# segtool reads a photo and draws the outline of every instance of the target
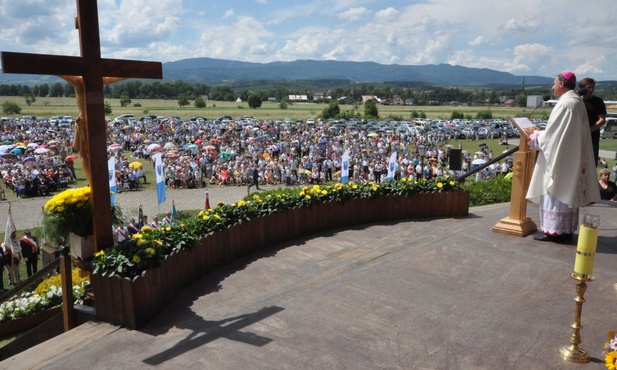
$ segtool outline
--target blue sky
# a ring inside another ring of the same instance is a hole
[[[166,62],[195,57],[206,57],[255,62],[289,61],[301,59],[350,61],[371,61],[383,64],[419,65],[444,63],[509,72],[515,75],[535,75],[551,77],[564,70],[573,70],[579,78],[588,76],[600,80],[617,80],[617,7],[614,0],[594,0],[588,3],[578,0],[516,0],[504,2],[492,0],[432,0],[428,1],[318,0],[295,1],[267,0],[232,0],[222,1],[200,0],[98,0],[102,57]],[[65,55],[79,55],[79,38],[74,26],[76,0],[0,0],[0,50]]]

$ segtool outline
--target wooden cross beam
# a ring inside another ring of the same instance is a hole
[[[75,77],[74,79],[64,78],[75,84],[81,119],[85,120],[85,138],[87,143],[85,153],[80,153],[84,161],[84,166],[89,178],[94,209],[93,220],[94,228],[95,252],[113,245],[113,234],[107,163],[107,126],[105,120],[103,88],[105,78],[116,80],[127,78],[162,78],[162,64],[158,62],[150,62],[107,59],[101,58],[97,0],[77,0],[77,9],[76,26],[79,30],[81,57],[2,52],[2,72],[8,73],[58,75]]]

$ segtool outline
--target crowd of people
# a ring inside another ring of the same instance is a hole
[[[386,175],[390,154],[396,151],[395,178],[427,178],[448,175],[459,175],[492,159],[494,155],[484,144],[475,150],[463,150],[461,171],[451,171],[448,166],[448,156],[450,148],[460,148],[465,141],[460,141],[442,132],[398,129],[371,131],[352,125],[342,129],[328,122],[282,124],[276,121],[261,121],[250,118],[209,120],[198,118],[183,121],[178,117],[130,122],[112,121],[108,122],[108,142],[109,154],[116,157],[116,180],[119,191],[139,190],[147,179],[141,164],[135,158],[151,159],[154,154],[162,152],[166,184],[169,188],[193,188],[211,185],[230,186],[248,186],[254,182],[254,169],[257,173],[257,184],[286,185],[321,183],[338,179],[340,175],[342,154],[346,149],[351,152],[349,175],[351,181],[383,181]],[[61,129],[53,127],[47,122],[27,122],[12,120],[3,123],[0,151],[0,173],[5,186],[20,197],[45,195],[65,188],[75,180],[73,161],[77,158],[70,149],[73,135],[72,128]],[[510,173],[513,159],[509,157],[476,173],[475,181]],[[427,148],[425,156],[421,156],[418,149],[420,143]]]
[[[411,178],[443,176],[450,173],[448,166],[448,150],[461,144],[442,134],[422,133],[394,129],[391,133],[375,132],[353,128],[334,130],[326,123],[281,125],[253,120],[227,122],[198,120],[182,122],[171,120],[161,122],[145,123],[141,122],[128,126],[119,124],[110,128],[110,142],[132,151],[135,157],[150,158],[158,152],[162,152],[167,186],[177,188],[190,188],[210,185],[233,186],[247,186],[253,182],[253,170],[256,165],[259,184],[283,184],[287,185],[317,183],[335,180],[340,175],[341,161],[344,150],[350,149],[350,180],[382,182],[387,173],[388,158],[393,151],[397,151],[396,178],[406,177]],[[485,146],[474,153],[463,152],[463,171],[472,167],[475,159],[490,160],[493,154]],[[483,172],[483,177],[490,177],[510,167],[507,159]],[[418,144],[423,144],[429,148],[423,158],[417,151]],[[125,154],[119,151],[115,155],[119,158]]]

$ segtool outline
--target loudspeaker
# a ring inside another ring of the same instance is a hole
[[[456,171],[460,171],[462,167],[462,149],[458,149],[450,148],[449,153],[449,169],[452,170]]]

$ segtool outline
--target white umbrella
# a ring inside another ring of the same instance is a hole
[[[153,144],[148,145],[147,149],[151,151],[160,151],[162,148],[159,144],[155,143],[151,143]]]
[[[39,146],[39,144],[32,142],[26,145],[29,147],[31,147],[35,148]]]
[[[479,165],[481,165],[486,163],[486,160],[481,158],[478,158],[474,160],[470,163],[472,164]]]
[[[174,143],[170,142],[169,142],[165,144],[163,148],[167,150],[176,149],[177,149],[177,147]]]
[[[122,150],[122,146],[119,144],[113,144],[108,147],[109,152],[110,151],[117,151]]]
[[[48,152],[50,150],[46,148],[38,148],[34,150],[34,153],[37,154],[44,154]]]

